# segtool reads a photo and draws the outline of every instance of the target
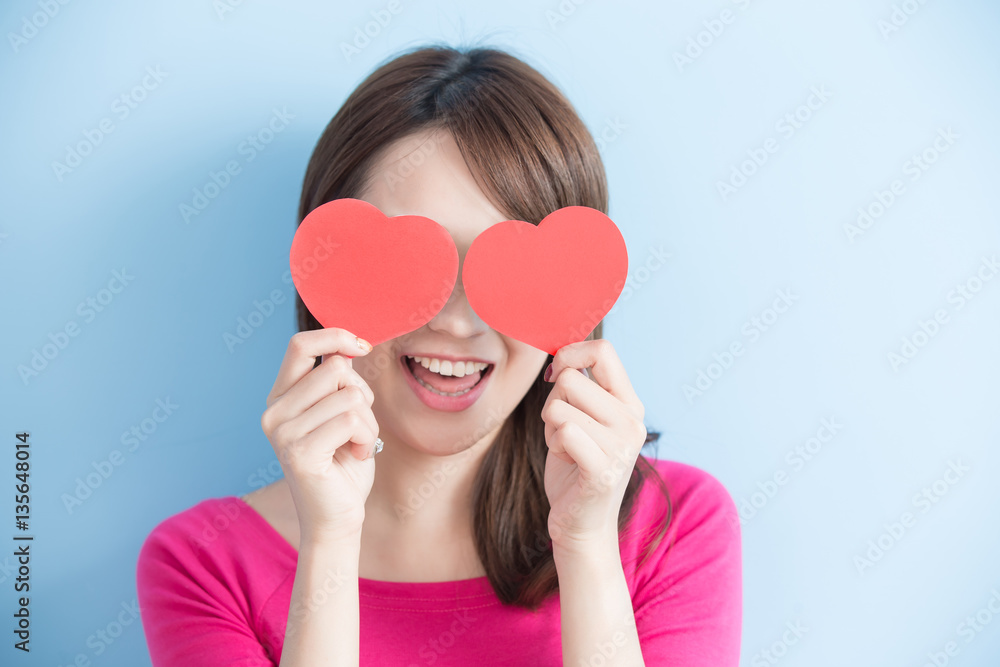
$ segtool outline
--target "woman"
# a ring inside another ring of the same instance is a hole
[[[344,329],[323,329],[298,299],[299,331],[290,342],[260,421],[286,476],[249,496],[208,499],[158,524],[143,546],[138,565],[139,602],[153,663],[156,667],[226,665],[612,665],[737,666],[741,623],[741,546],[735,504],[720,482],[700,469],[638,455],[648,436],[642,422],[644,411],[611,344],[594,337],[561,348],[554,357],[490,329],[471,310],[458,282],[447,305],[424,327],[374,347]],[[305,175],[299,219],[324,202],[346,197],[368,200],[388,216],[417,213],[447,227],[462,257],[477,234],[496,222],[514,218],[536,223],[557,208],[580,204],[607,212],[606,178],[594,141],[565,98],[535,70],[501,50],[428,48],[405,54],[377,69],[353,92],[319,139]]]

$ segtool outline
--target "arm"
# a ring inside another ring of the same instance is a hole
[[[616,534],[594,545],[571,550],[554,547],[554,558],[558,574],[562,631],[563,665],[570,666],[601,664],[639,667],[645,665],[636,628],[630,593],[626,582],[618,547],[618,538]]]
[[[186,537],[189,533],[178,516],[162,523],[153,530],[142,545],[137,565],[137,592],[142,623],[152,664],[156,667],[274,667],[273,657],[261,643],[256,634],[247,600],[239,595],[233,572],[224,565],[208,558],[201,558]]]
[[[355,538],[329,542],[309,542],[301,545],[292,593],[280,667],[342,666],[358,666],[360,646],[358,574],[360,547],[360,534]]]

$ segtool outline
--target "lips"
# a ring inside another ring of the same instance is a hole
[[[445,375],[431,370],[418,363],[411,356],[404,356],[404,363],[414,378],[425,387],[440,394],[449,395],[461,395],[466,393],[476,386],[492,368],[492,364],[487,365],[485,369],[473,372],[460,377]]]

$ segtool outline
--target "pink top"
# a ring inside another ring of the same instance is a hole
[[[138,560],[137,581],[141,617],[154,667],[270,666],[279,664],[298,553],[265,519],[236,495],[203,501],[160,522],[144,541]],[[642,549],[667,505],[654,481],[642,487],[632,521],[621,535],[620,549],[645,664],[678,667],[737,667],[739,660],[742,613],[741,533],[735,503],[721,483],[708,473],[683,463],[652,459],[667,484],[675,510],[667,535],[642,567],[637,567]],[[456,581],[405,583],[359,579],[360,665],[403,667],[430,665],[562,665],[559,597],[554,593],[537,612],[503,606],[484,577]]]

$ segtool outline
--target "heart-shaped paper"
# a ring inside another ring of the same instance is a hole
[[[431,320],[447,303],[457,279],[458,252],[447,229],[429,218],[412,215],[387,217],[375,206],[362,200],[342,198],[321,205],[309,213],[298,227],[291,244],[290,261],[293,282],[307,308],[322,326],[344,328],[375,345],[419,328]]]
[[[503,334],[553,354],[563,345],[584,340],[613,306],[624,287],[628,269],[627,248],[620,231],[611,219],[596,209],[582,206],[571,206],[559,209],[545,217],[537,226],[522,221],[510,220],[492,225],[473,240],[464,260],[462,279],[469,305],[486,324]]]

